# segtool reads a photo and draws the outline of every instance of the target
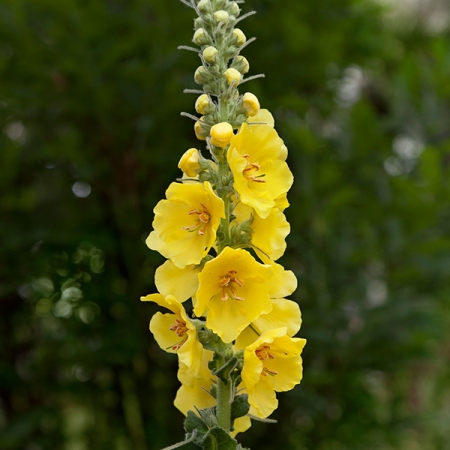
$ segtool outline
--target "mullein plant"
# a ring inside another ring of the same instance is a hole
[[[235,439],[236,434],[249,429],[252,420],[272,421],[268,417],[278,406],[276,393],[293,389],[302,379],[301,353],[306,341],[293,336],[300,330],[301,316],[298,304],[286,298],[298,287],[295,275],[276,262],[284,253],[290,226],[283,212],[289,204],[286,195],[293,182],[293,176],[286,162],[288,150],[274,128],[274,119],[268,110],[262,109],[256,96],[248,92],[241,95],[239,87],[255,77],[245,77],[249,70],[249,62],[239,53],[251,42],[236,25],[254,12],[240,16],[240,1],[218,0],[180,0],[197,12],[193,41],[198,48],[181,46],[198,54],[202,63],[195,71],[194,80],[203,90],[186,90],[200,95],[194,105],[198,116],[181,113],[195,120],[194,131],[205,150],[191,148],[182,155],[179,164],[184,176],[168,187],[165,198],[156,205],[152,231],[146,241],[148,247],[161,253],[167,260],[155,272],[155,284],[159,292],[140,298],[158,304],[165,312],[157,312],[150,321],[150,329],[161,349],[178,355],[178,378],[181,384],[173,404],[186,416],[184,441],[167,448],[174,449],[192,443],[204,449],[245,450]]]

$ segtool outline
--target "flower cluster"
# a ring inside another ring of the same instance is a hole
[[[237,2],[226,0],[181,0],[196,10],[194,41],[202,64],[195,72],[194,81],[203,87],[195,104],[198,116],[185,115],[195,118],[194,132],[199,140],[203,141],[209,157],[193,147],[183,154],[178,165],[184,176],[169,186],[165,198],[156,205],[152,231],[145,242],[168,260],[155,272],[155,283],[159,293],[146,296],[141,300],[154,302],[169,312],[157,312],[150,322],[150,329],[162,350],[179,355],[178,379],[181,383],[174,405],[187,416],[185,427],[191,441],[205,448],[207,439],[234,442],[233,435],[250,427],[250,417],[265,419],[277,408],[276,392],[291,390],[302,378],[302,351],[306,340],[294,337],[302,324],[298,304],[285,298],[292,294],[298,284],[295,275],[276,262],[284,253],[290,227],[283,212],[288,205],[286,195],[293,182],[293,176],[286,162],[287,149],[274,127],[274,120],[269,111],[260,108],[258,99],[251,93],[239,94],[239,86],[249,79],[243,77],[249,70],[249,62],[239,54],[249,41],[236,25],[244,18]]]

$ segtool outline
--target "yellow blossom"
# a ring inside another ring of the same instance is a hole
[[[210,131],[211,139],[212,144],[221,148],[225,148],[229,143],[231,139],[234,135],[232,126],[227,122],[222,122],[212,126]]]
[[[215,406],[216,402],[209,392],[210,389],[213,383],[213,378],[208,368],[208,362],[213,359],[213,352],[208,350],[204,350],[201,360],[198,372],[195,377],[190,376],[186,366],[180,363],[180,368],[178,373],[178,377],[182,384],[176,395],[174,406],[186,416],[189,410],[196,412],[196,408],[199,410]]]
[[[234,177],[234,188],[239,193],[242,203],[251,206],[262,219],[267,218],[276,203],[276,199],[287,192],[293,183],[293,176],[286,163],[278,158],[284,144],[274,129],[266,125],[248,125],[244,123],[236,136],[231,139],[227,158]]]
[[[299,330],[302,322],[300,309],[297,303],[287,299],[281,298],[272,298],[271,300],[273,307],[272,311],[270,313],[261,315],[259,318],[255,319],[251,325],[245,329],[237,339],[235,344],[237,349],[243,349],[254,342],[258,338],[261,333],[278,328],[286,327],[288,336],[291,337],[295,335]]]
[[[152,294],[141,298],[142,301],[152,301],[163,307],[168,309],[173,313],[165,314],[158,312],[152,317],[150,324],[150,330],[153,334],[159,346],[165,351],[178,354],[180,365],[185,366],[185,373],[191,377],[196,377],[199,371],[202,359],[203,348],[196,336],[196,329],[189,319],[181,303],[174,297],[170,295],[166,297],[160,294]]]
[[[172,260],[177,267],[182,268],[191,264],[198,264],[207,254],[214,243],[221,218],[225,217],[223,200],[215,194],[209,182],[193,184],[186,184],[172,183],[166,192],[167,200],[160,201],[154,209],[155,217],[153,224],[154,231],[152,231],[146,241],[149,248],[159,251],[165,257]]]
[[[269,294],[272,271],[271,267],[259,263],[245,250],[226,247],[215,259],[207,262],[199,276],[199,288],[196,295],[197,301],[194,312],[198,317],[204,314],[208,308],[206,326],[221,337],[225,343],[231,342],[253,321],[262,314],[268,314],[272,309]]]
[[[273,115],[266,109],[260,109],[256,115],[248,117],[247,120],[248,123],[262,123],[267,125],[273,128],[275,123]]]
[[[189,298],[195,295],[198,288],[198,275],[200,271],[200,267],[193,265],[189,265],[180,270],[171,260],[167,260],[164,264],[157,268],[155,274],[155,284],[159,292],[164,296],[172,295],[181,302],[185,301]]]
[[[288,337],[286,328],[277,328],[265,332],[254,342],[244,350],[244,363],[242,373],[243,384],[247,390],[249,402],[252,408],[251,412],[262,418],[268,417],[278,406],[275,392],[290,391],[295,385],[299,384],[302,378],[302,362],[301,353],[306,341],[305,339]]]
[[[200,155],[198,150],[194,148],[191,148],[185,152],[182,156],[178,164],[178,168],[180,168],[187,176],[191,177],[195,177],[200,169],[199,159]]]
[[[290,226],[284,214],[276,208],[272,208],[268,216],[264,220],[257,215],[253,214],[253,209],[243,203],[239,203],[232,213],[237,217],[237,221],[241,223],[253,217],[251,225],[253,231],[251,241],[256,250],[264,253],[274,261],[278,259],[283,255],[286,248],[286,237],[290,231]]]

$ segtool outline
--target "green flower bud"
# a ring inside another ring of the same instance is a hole
[[[243,56],[239,55],[234,58],[233,64],[232,62],[231,67],[234,68],[244,75],[244,74],[248,73],[249,69],[249,63],[247,59]]]
[[[198,98],[195,104],[195,108],[197,112],[198,113],[203,115],[207,114],[211,114],[215,112],[216,108],[215,104],[207,94],[203,94],[198,97]]]
[[[242,76],[240,72],[233,68],[230,68],[225,71],[224,75],[229,85],[230,84],[234,82],[236,86],[237,85],[239,84],[242,78]]]
[[[199,66],[196,70],[194,75],[194,79],[196,83],[202,85],[208,83],[210,80],[210,75],[206,69],[202,66]]]
[[[240,47],[245,44],[246,40],[246,37],[242,30],[235,28],[232,33],[232,37],[233,36],[235,40],[235,44],[239,47]]]
[[[205,13],[210,11],[212,6],[210,0],[200,0],[198,4],[197,5],[198,10],[202,13]]]
[[[208,34],[203,28],[200,28],[195,31],[193,38],[193,42],[198,45],[200,46],[205,45],[207,45],[211,43],[211,38]]]
[[[211,46],[207,46],[203,51],[203,56],[206,62],[213,64],[216,62],[218,51],[215,47]]]
[[[237,17],[241,11],[237,3],[232,1],[229,7],[229,13]]]
[[[196,30],[200,28],[204,28],[206,25],[204,21],[201,17],[199,17],[194,20],[194,29]]]
[[[229,15],[227,11],[223,10],[219,10],[214,13],[214,16],[217,22],[218,23],[222,22],[227,23],[229,19]]]

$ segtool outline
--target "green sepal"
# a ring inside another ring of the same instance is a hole
[[[240,443],[239,445],[238,445],[236,450],[250,450],[250,449],[242,447]]]
[[[186,432],[191,433],[195,430],[202,435],[206,434],[208,430],[208,427],[202,418],[198,417],[193,411],[188,411],[184,424],[184,429],[185,427]]]
[[[191,321],[196,328],[197,334],[197,338],[204,348],[221,354],[226,354],[228,350],[229,345],[224,343],[223,342],[218,335],[206,327],[204,322],[197,319]]]
[[[248,396],[247,394],[243,394],[235,397],[235,398],[231,405],[231,418],[232,424],[235,419],[236,419],[244,416],[248,414],[250,407],[248,400]]]
[[[226,430],[220,427],[214,427],[208,431],[205,435],[201,443],[203,450],[237,450],[237,442],[230,436]]]

